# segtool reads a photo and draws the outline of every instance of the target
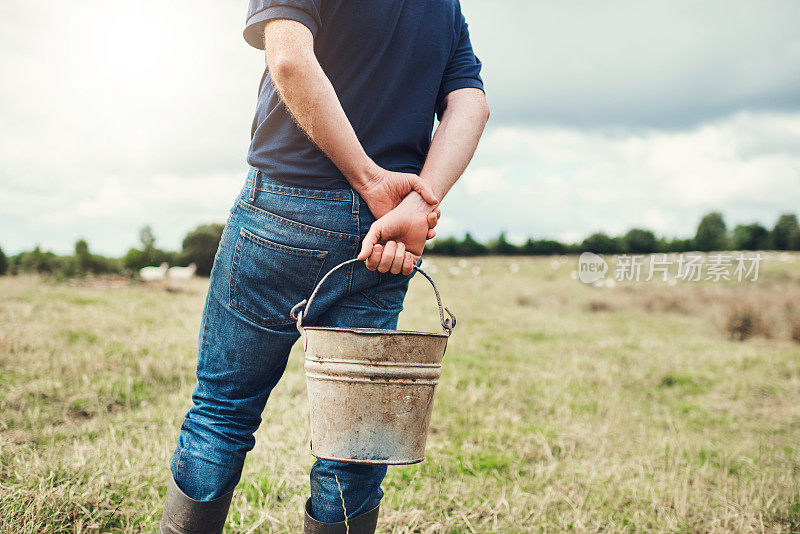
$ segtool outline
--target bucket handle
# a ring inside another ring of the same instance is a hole
[[[356,258],[345,261],[335,266],[318,282],[311,295],[307,300],[305,299],[295,305],[290,312],[290,317],[296,321],[298,329],[302,329],[303,309],[308,310],[310,306],[325,280],[335,271],[342,267],[352,263],[362,261]],[[414,265],[413,269],[423,275],[431,284],[435,292],[441,324],[445,333],[450,334],[456,325],[456,317],[447,307],[443,306],[440,294],[438,289],[432,278],[418,266]],[[444,317],[446,312],[449,317]]]

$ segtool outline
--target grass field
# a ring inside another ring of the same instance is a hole
[[[621,283],[612,288],[585,286],[571,277],[577,259],[481,258],[462,263],[455,259],[433,259],[443,298],[460,319],[446,355],[424,464],[389,469],[379,532],[529,532],[570,530],[616,532],[800,532],[800,346],[790,338],[800,322],[800,257],[769,257],[756,283]],[[0,532],[155,532],[168,476],[167,467],[193,384],[197,332],[207,280],[198,279],[182,294],[136,284],[113,288],[73,286],[32,277],[0,278]],[[296,347],[285,376],[272,395],[230,512],[227,532],[301,532],[302,505],[309,492],[308,416],[300,347]],[[400,327],[435,330],[437,320],[432,292],[423,278],[414,279]],[[743,313],[755,335],[745,341],[732,341],[730,330]]]

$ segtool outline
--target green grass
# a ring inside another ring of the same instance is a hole
[[[800,302],[800,261],[768,260],[757,284],[619,284],[613,289],[584,286],[570,277],[576,259],[480,258],[453,275],[457,260],[435,258],[436,278],[447,305],[458,315],[459,324],[450,340],[432,419],[425,463],[389,469],[378,531],[435,533],[575,531],[634,532],[800,532],[800,348],[788,335]],[[187,292],[177,294],[138,285],[125,288],[76,287],[31,277],[0,278],[0,532],[155,532],[168,476],[168,463],[193,385],[197,335],[206,282],[198,279]],[[229,515],[228,532],[300,532],[309,468],[307,405],[300,347],[295,348],[285,375],[270,399]],[[435,300],[425,279],[416,278],[401,316],[401,328],[436,330]],[[743,302],[769,326],[769,331],[742,342],[729,340],[724,318]]]

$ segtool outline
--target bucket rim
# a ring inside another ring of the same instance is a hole
[[[365,459],[345,458],[323,455],[319,455],[314,452],[312,443],[311,449],[311,453],[314,457],[325,460],[358,464],[381,465],[411,465],[423,462],[425,459],[424,455],[418,458],[407,458],[394,460],[384,459]]]
[[[409,335],[442,338],[449,339],[449,333],[443,332],[426,332],[403,330],[386,329],[362,327],[338,327],[316,326],[302,326],[305,331],[323,331],[346,332],[355,334],[368,336],[387,335]]]

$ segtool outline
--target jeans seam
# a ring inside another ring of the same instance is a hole
[[[353,251],[351,256],[355,256],[358,252],[358,247],[361,241],[359,229],[360,215],[360,197],[355,190],[351,190],[352,198],[352,212],[353,232],[357,237],[353,244]],[[351,295],[355,265],[350,263],[347,273],[346,295]]]
[[[241,239],[237,239],[236,243],[229,273],[229,281],[228,285],[229,291],[229,303],[231,308],[233,309],[234,297],[234,286],[233,281],[234,273],[239,271],[237,270],[239,260],[240,262],[241,248],[243,247]]]
[[[332,189],[312,188],[304,188],[274,183],[258,183],[254,180],[252,186],[259,191],[281,194],[287,196],[295,196],[305,198],[323,199],[344,202],[350,201],[349,188],[336,188]],[[248,177],[250,180],[250,174],[259,173],[259,176],[265,176],[262,170],[252,168]]]
[[[258,191],[274,194],[291,197],[301,198],[305,198],[319,200],[325,200],[339,202],[347,202],[347,200],[333,196],[322,196],[306,194],[295,193],[291,193],[283,191],[271,189],[257,188]]]
[[[258,181],[260,171],[256,170],[253,174],[248,198],[251,203],[255,201],[256,192]]]
[[[373,297],[372,297],[365,291],[363,291],[362,294],[365,298],[371,302],[376,306],[382,310],[388,310],[388,308],[387,308],[379,302]]]
[[[175,466],[176,472],[178,476],[182,476],[183,475],[182,470],[182,456],[184,451],[184,447],[181,447],[178,452],[177,458],[176,459]]]
[[[325,237],[330,237],[352,241],[358,241],[359,237],[356,235],[342,233],[329,230],[319,229],[315,227],[293,221],[267,211],[247,203],[240,199],[238,202],[239,206],[251,212],[269,219],[277,223],[310,233],[316,234]]]

